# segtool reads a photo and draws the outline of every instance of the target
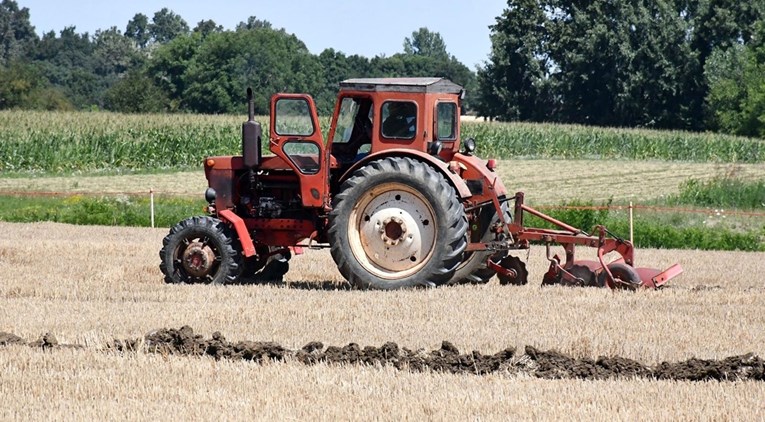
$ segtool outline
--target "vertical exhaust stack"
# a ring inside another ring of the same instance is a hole
[[[259,166],[261,159],[261,140],[262,130],[261,125],[254,120],[254,103],[252,90],[249,86],[247,89],[248,109],[248,120],[242,124],[242,154],[245,167],[252,169]]]

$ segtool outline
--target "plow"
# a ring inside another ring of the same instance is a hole
[[[632,243],[612,234],[602,225],[596,226],[597,236],[592,235],[549,216],[523,203],[524,194],[520,192],[515,194],[515,219],[509,222],[503,221],[508,227],[508,232],[518,240],[519,247],[528,248],[530,242],[543,243],[546,247],[546,256],[551,265],[543,277],[541,285],[561,285],[585,287],[607,287],[613,289],[636,289],[640,288],[655,289],[663,286],[671,279],[681,274],[683,270],[679,264],[675,264],[664,270],[644,267],[635,267],[634,258],[635,249]],[[527,284],[527,274],[521,261],[517,257],[509,256],[498,262],[488,261],[487,266],[496,272],[501,284]],[[527,228],[523,225],[524,211],[558,227],[558,230]],[[575,255],[576,244],[597,248],[597,260],[576,260]],[[563,246],[565,253],[565,261],[561,264],[561,258],[556,254],[551,254],[551,246],[557,244]],[[620,256],[606,263],[605,256],[613,252]]]
[[[170,229],[160,251],[160,267],[167,283],[238,283],[255,280],[280,281],[289,269],[289,260],[303,248],[328,248],[342,276],[357,289],[385,289],[487,282],[496,275],[501,284],[527,284],[529,275],[524,262],[509,251],[529,249],[533,245],[544,245],[550,266],[542,278],[542,285],[596,286],[617,289],[658,289],[683,271],[677,263],[664,270],[635,266],[635,246],[598,225],[592,234],[559,221],[525,204],[522,191],[511,195],[496,172],[497,160],[476,157],[477,141],[460,137],[460,117],[464,90],[460,86],[442,78],[360,78],[341,82],[326,141],[320,128],[315,105],[310,95],[283,93],[271,97],[268,134],[255,119],[252,90],[248,90],[249,118],[242,126],[242,155],[207,157],[205,161],[207,215],[188,218]],[[534,215],[557,229],[530,228],[523,224],[525,215]],[[596,248],[597,260],[575,259],[575,246]],[[564,260],[551,250],[559,244],[565,252]],[[263,138],[267,138],[269,155],[262,154]]]

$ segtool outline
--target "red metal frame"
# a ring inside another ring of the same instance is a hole
[[[551,263],[548,273],[549,277],[559,277],[564,281],[574,284],[578,278],[568,271],[576,265],[588,267],[596,276],[604,271],[607,275],[605,284],[612,289],[618,286],[608,266],[615,263],[623,263],[634,268],[634,246],[628,241],[606,236],[606,229],[602,226],[597,226],[598,236],[593,236],[543,213],[523,203],[524,197],[523,192],[515,194],[515,214],[513,222],[507,222],[501,217],[502,224],[520,245],[527,247],[529,242],[539,242],[548,246],[548,259]],[[635,268],[641,282],[641,286],[647,288],[656,288],[662,286],[671,279],[681,274],[683,270],[679,264],[675,264],[664,271],[650,268]],[[529,213],[562,229],[556,230],[523,227],[523,213]],[[575,245],[583,245],[597,248],[598,261],[580,260],[575,259]],[[550,244],[560,244],[564,248],[566,255],[566,260],[562,266],[558,255],[550,256],[549,248]],[[621,257],[606,263],[604,256],[614,251]],[[493,203],[498,215],[502,216],[500,203],[495,196]],[[490,267],[494,268],[498,264],[491,262]]]

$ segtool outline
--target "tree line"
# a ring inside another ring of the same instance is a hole
[[[282,28],[274,28],[270,22],[252,16],[228,31],[210,19],[201,21],[193,28],[179,15],[166,8],[159,10],[151,18],[138,12],[127,24],[124,32],[115,26],[92,34],[77,32],[75,27],[66,27],[57,34],[52,31],[38,37],[30,23],[30,10],[19,6],[14,0],[3,0],[0,6],[0,109],[15,108],[48,109],[103,109],[124,112],[242,113],[245,88],[250,85],[255,93],[256,113],[267,114],[268,99],[274,92],[307,92],[315,96],[320,112],[329,113],[334,105],[339,81],[353,77],[418,76],[445,76],[469,88],[475,86],[475,74],[447,52],[441,35],[422,27],[404,40],[404,52],[387,57],[379,56],[370,59],[359,55],[347,55],[329,48],[317,55],[310,53],[302,41]]]
[[[183,18],[165,7],[149,17],[138,12],[122,30],[114,26],[88,35],[70,27],[38,36],[29,20],[30,11],[11,0],[2,0],[0,7],[0,109],[21,108],[54,110],[99,109],[129,112],[241,113],[244,89],[250,85],[256,93],[256,112],[267,113],[268,97],[275,92],[309,92],[315,97],[321,113],[331,113],[339,81],[350,77],[444,76],[467,88],[465,110],[491,119],[717,131],[750,136],[765,136],[765,0],[510,0],[490,30],[491,54],[474,72],[449,54],[441,35],[422,27],[403,40],[402,52],[389,56],[348,55],[330,48],[313,55],[295,35],[253,16],[229,31],[211,20],[203,20],[191,28]]]
[[[503,120],[546,121],[598,125],[665,128],[695,130],[719,130],[740,135],[765,136],[765,22],[765,0],[508,0],[506,8],[497,19],[491,34],[492,49],[491,58],[478,72],[479,90],[477,108],[479,114],[495,116]]]

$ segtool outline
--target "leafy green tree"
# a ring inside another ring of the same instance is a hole
[[[201,34],[195,34],[179,36],[169,43],[160,46],[154,50],[147,64],[146,73],[170,100],[169,111],[177,111],[185,109],[184,93],[186,89],[187,83],[185,75],[192,59],[194,58],[203,42]]]
[[[123,78],[114,84],[105,94],[105,105],[107,109],[114,111],[129,113],[144,113],[165,111],[169,104],[169,99],[163,90],[154,84],[152,79],[139,71],[131,71]]]
[[[78,34],[75,27],[67,27],[62,30],[58,36],[52,31],[45,34],[36,45],[30,58],[40,68],[42,73],[51,84],[56,87],[78,108],[99,107],[102,103],[102,95],[107,86],[106,81],[96,73],[96,62],[94,54],[94,44],[87,33]]]
[[[212,34],[206,38],[190,61],[183,78],[187,83],[183,96],[192,110],[204,113],[240,113],[244,108],[244,92],[249,85],[253,88],[257,113],[268,114],[268,102],[271,95],[276,92],[317,92],[321,89],[322,70],[316,57],[309,53],[304,44],[296,37],[283,31],[262,28],[253,30],[231,31]]]
[[[273,29],[272,25],[269,21],[265,20],[261,20],[254,16],[250,16],[247,20],[239,23],[236,27],[237,31],[249,30],[258,29]]]
[[[30,21],[29,8],[19,8],[15,0],[3,0],[0,4],[0,66],[14,59],[20,58],[25,56],[28,50],[38,38]]]
[[[52,87],[36,65],[18,60],[13,60],[4,67],[0,67],[0,109],[20,108],[25,109],[56,110],[69,110],[73,107],[66,99],[60,91]]]
[[[116,27],[112,27],[106,30],[97,30],[93,38],[93,55],[95,70],[98,75],[107,77],[114,76],[121,76],[129,70],[137,67],[142,64],[144,57],[130,38],[123,36]]]
[[[685,39],[690,28],[676,12],[671,2],[664,0],[638,0],[627,2],[596,1],[581,5],[571,1],[557,0],[550,3],[559,11],[551,19],[550,31],[555,35],[550,41],[550,57],[558,70],[550,76],[561,100],[560,111],[571,122],[600,125],[671,127],[684,127],[692,125],[693,117],[687,113],[684,90],[695,60]]]
[[[162,44],[169,42],[181,35],[185,35],[189,32],[189,28],[186,22],[180,15],[176,14],[167,8],[164,8],[154,14],[151,24],[148,25],[148,30],[151,35],[152,40],[157,43]]]
[[[705,67],[705,75],[709,90],[707,98],[707,107],[710,127],[728,133],[746,136],[765,137],[765,46],[762,45],[761,36],[765,36],[765,20],[759,24],[756,41],[748,45],[734,45],[727,49],[719,47],[710,54]]]
[[[136,43],[138,47],[142,49],[146,47],[151,39],[151,35],[149,29],[149,21],[147,16],[141,13],[137,13],[128,23],[126,27],[125,36],[131,39]]]
[[[551,120],[554,114],[549,92],[549,75],[553,67],[549,57],[550,53],[548,43],[550,36],[547,31],[549,23],[543,5],[538,0],[510,0],[507,7],[491,28],[491,59],[477,73],[478,88],[479,92],[476,104],[478,115],[505,120]]]
[[[362,56],[354,55],[349,57],[342,53],[330,48],[321,52],[318,57],[319,62],[324,75],[322,87],[319,92],[315,93],[315,97],[318,109],[321,114],[332,114],[340,82],[346,79],[370,76],[370,65],[369,60]]]
[[[620,2],[609,0],[508,0],[508,6],[492,27],[492,51],[490,60],[478,71],[478,78],[481,95],[477,105],[480,114],[510,120],[552,120],[600,125],[645,126],[664,128],[703,129],[703,105],[708,88],[702,73],[705,63],[713,48],[727,49],[738,43],[747,44],[752,38],[753,23],[762,17],[764,0],[741,2],[730,0],[631,0]]]
[[[196,26],[192,32],[201,34],[203,38],[212,33],[221,32],[225,29],[220,25],[216,24],[213,20],[203,20],[198,22]]]
[[[431,57],[448,58],[449,56],[446,50],[446,46],[441,35],[437,32],[433,32],[424,27],[422,27],[413,32],[411,38],[406,36],[403,46],[405,54],[426,56]]]

